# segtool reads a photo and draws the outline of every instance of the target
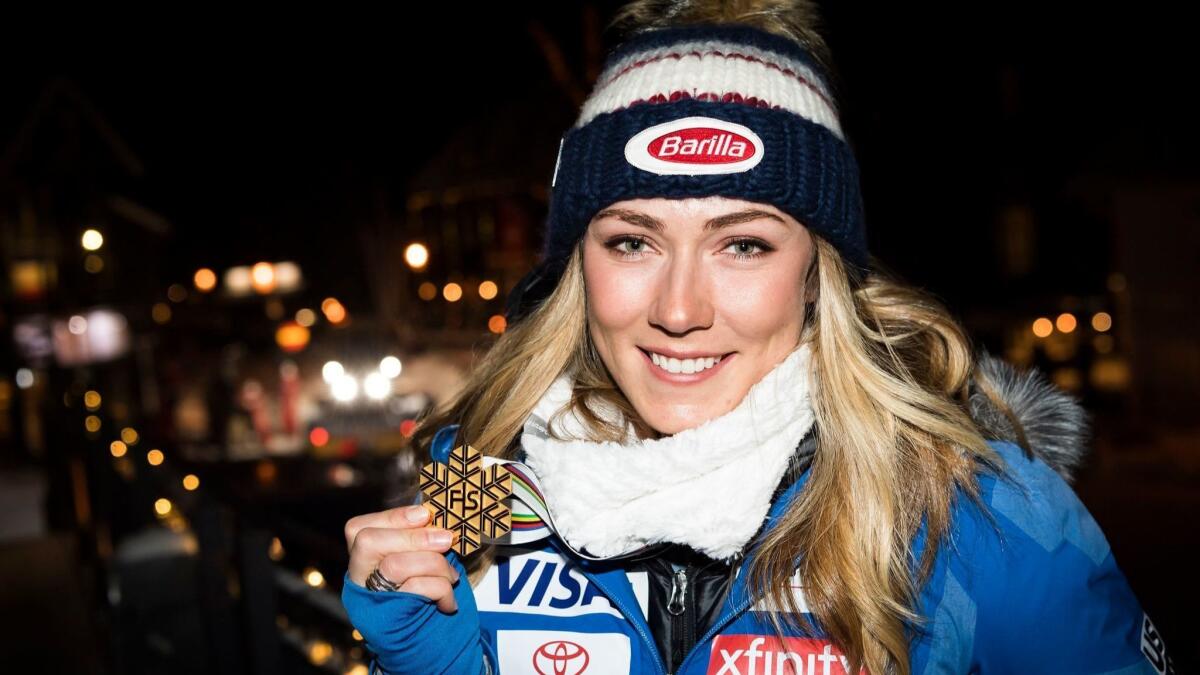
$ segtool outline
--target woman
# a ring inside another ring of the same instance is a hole
[[[443,461],[450,448],[468,443],[527,471],[545,499],[544,537],[515,546],[507,539],[461,561],[420,505],[358,516],[345,526],[351,557],[342,599],[383,672],[617,673],[1046,672],[1167,672],[1165,648],[1112,557],[1106,539],[1067,483],[1081,452],[1086,421],[1080,407],[1034,374],[1022,375],[971,347],[960,327],[934,299],[889,277],[868,254],[854,156],[839,124],[829,80],[829,58],[808,2],[632,2],[617,19],[631,35],[610,57],[575,126],[564,137],[555,171],[544,261],[510,296],[510,324],[449,408],[423,422],[414,442]]]

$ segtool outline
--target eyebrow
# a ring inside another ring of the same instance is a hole
[[[772,219],[786,225],[786,221],[771,212],[757,209],[748,209],[718,216],[707,221],[704,226],[705,231],[715,230],[728,226],[765,218]],[[644,213],[623,209],[605,209],[596,214],[595,219],[606,217],[615,217],[630,224],[661,232],[665,227],[662,221]]]

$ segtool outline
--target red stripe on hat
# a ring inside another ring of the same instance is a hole
[[[668,58],[678,60],[686,56],[696,56],[702,58],[706,56],[717,56],[729,59],[740,59],[750,62],[758,63],[775,70],[795,79],[809,89],[823,101],[832,111],[836,111],[835,107],[822,91],[805,77],[789,69],[753,56],[736,53],[727,53],[716,50],[706,52],[694,51],[683,53],[667,53],[637,61],[622,69],[596,88],[598,90],[607,87],[630,72],[649,64],[661,61]]]

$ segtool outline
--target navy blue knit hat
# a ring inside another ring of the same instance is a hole
[[[723,196],[774,205],[838,248],[847,263],[865,273],[869,265],[857,162],[842,130],[826,72],[800,42],[744,24],[700,24],[651,30],[634,36],[612,51],[574,126],[563,135],[554,174],[542,262],[509,292],[508,322],[518,321],[553,291],[573,250],[595,213],[615,202],[634,198]]]

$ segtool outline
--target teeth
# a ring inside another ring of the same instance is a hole
[[[652,361],[657,366],[668,372],[690,374],[702,371],[712,367],[721,361],[721,357],[711,357],[695,359],[677,359],[650,352]]]

